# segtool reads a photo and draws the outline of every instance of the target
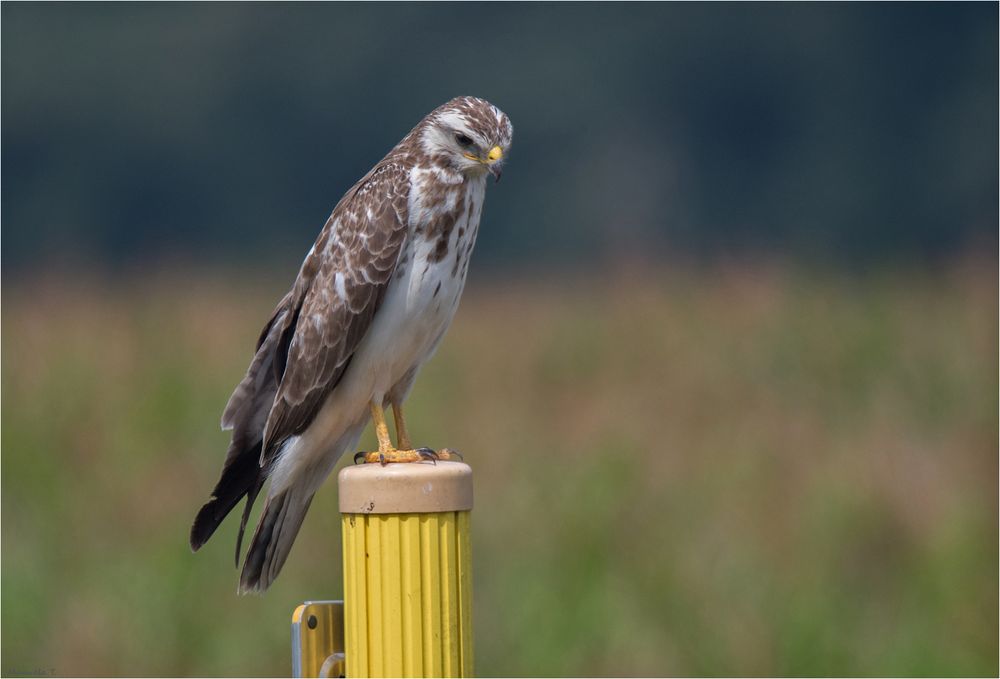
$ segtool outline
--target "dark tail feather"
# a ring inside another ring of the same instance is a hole
[[[241,548],[246,526],[255,500],[259,493],[265,480],[265,475],[261,473],[251,487],[247,490],[247,501],[241,518],[235,552],[235,559],[234,564],[238,569],[240,560]]]
[[[313,495],[303,498],[301,492],[293,486],[268,499],[250,545],[241,575],[239,589],[239,593],[262,592],[268,588],[280,571],[290,551],[312,499]]]
[[[223,520],[245,495],[249,498],[243,514],[237,546],[237,563],[244,529],[253,503],[265,479],[266,475],[259,465],[261,444],[259,440],[254,446],[246,449],[235,455],[226,456],[233,461],[224,468],[220,479],[212,493],[212,497],[199,511],[192,526],[190,534],[190,544],[193,551],[197,551],[213,534]]]

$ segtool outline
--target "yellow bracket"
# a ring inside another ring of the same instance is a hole
[[[344,636],[343,615],[344,607],[342,601],[308,601],[294,609],[292,620],[292,643],[293,677],[345,677],[344,656]]]

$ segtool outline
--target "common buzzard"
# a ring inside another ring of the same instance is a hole
[[[485,100],[459,96],[431,112],[339,201],[306,257],[291,290],[281,300],[261,332],[253,360],[222,414],[222,428],[233,432],[220,479],[194,521],[189,540],[194,551],[206,542],[229,512],[246,496],[236,549],[238,566],[242,539],[252,504],[269,478],[265,506],[245,557],[238,591],[265,591],[281,570],[313,496],[345,451],[354,448],[370,417],[374,422],[380,450],[365,456],[366,462],[409,462],[439,456],[424,449],[413,450],[400,409],[422,364],[432,355],[451,322],[461,296],[483,206],[487,173],[498,179],[511,144],[512,127],[507,115]],[[399,447],[392,446],[382,410],[392,405]]]

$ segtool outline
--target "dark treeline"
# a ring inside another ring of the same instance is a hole
[[[486,97],[509,112],[515,125],[514,151],[503,182],[490,193],[477,257],[485,263],[572,262],[664,252],[696,257],[752,251],[847,262],[934,258],[971,245],[994,247],[998,220],[998,5],[978,4],[38,4],[5,3],[2,8],[2,261],[10,272],[34,261],[67,258],[112,268],[168,257],[226,262],[250,261],[267,253],[301,257],[341,193],[434,106],[460,93]]]

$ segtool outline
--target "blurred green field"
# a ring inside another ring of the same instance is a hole
[[[902,270],[864,274],[804,272],[763,264],[573,278],[517,276],[512,284],[473,278],[451,333],[414,388],[408,413],[418,443],[462,449],[477,475],[474,524],[476,667],[480,675],[996,675],[998,671],[998,401],[997,272],[995,260],[972,259],[933,271]],[[221,410],[247,363],[257,331],[286,285],[178,272],[113,285],[82,276],[6,282],[2,308],[2,672],[86,675],[288,675],[290,611],[302,600],[340,597],[339,530],[333,481],[317,496],[282,576],[264,597],[237,597],[232,557],[236,529],[233,519],[195,556],[186,545],[190,521],[215,482],[228,439],[217,427]]]

